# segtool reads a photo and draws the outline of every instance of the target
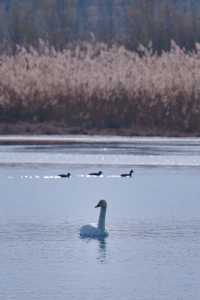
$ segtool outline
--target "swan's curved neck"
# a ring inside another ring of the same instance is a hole
[[[106,213],[106,209],[105,207],[101,207],[100,212],[98,223],[98,229],[103,230],[101,231],[105,231],[105,221]]]

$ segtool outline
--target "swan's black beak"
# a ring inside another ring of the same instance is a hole
[[[96,208],[100,207],[99,203],[94,207]]]

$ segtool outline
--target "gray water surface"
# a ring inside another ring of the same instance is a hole
[[[200,294],[200,189],[199,185],[200,169],[198,164],[200,155],[200,146],[198,140],[145,140],[118,142],[71,143],[63,145],[46,145],[0,146],[0,188],[1,192],[0,203],[0,300],[60,300],[69,299],[80,300],[84,299],[91,300],[133,300],[200,300]],[[110,236],[104,240],[80,239],[78,230],[82,225],[97,221],[99,211],[93,207],[101,197],[108,201],[107,225]],[[120,178],[119,173],[128,171],[132,166],[135,171],[133,178]],[[89,172],[101,170],[105,173],[100,179],[87,176]],[[71,179],[60,179],[57,174],[70,171],[72,175]]]

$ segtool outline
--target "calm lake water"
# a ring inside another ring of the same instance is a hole
[[[200,300],[200,183],[200,139],[127,139],[97,139],[88,138],[67,141],[64,145],[46,145],[0,146],[0,194],[0,300],[85,300],[196,300]],[[99,211],[93,207],[102,198],[108,201],[107,225],[110,235],[104,240],[80,239],[78,230],[82,225],[97,221]],[[133,178],[120,178],[119,174],[133,167],[135,171]],[[105,174],[100,179],[87,176],[88,172],[102,170]],[[60,179],[56,174],[69,172],[73,173],[71,179]]]

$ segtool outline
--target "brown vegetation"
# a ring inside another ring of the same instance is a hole
[[[81,128],[82,131],[111,129],[121,131],[126,129],[135,134],[139,128],[144,132],[161,132],[198,133],[200,126],[200,45],[196,44],[196,50],[192,52],[186,52],[173,42],[170,52],[163,52],[160,56],[140,46],[140,53],[128,51],[123,47],[114,46],[109,48],[103,44],[82,44],[74,49],[66,49],[62,51],[57,51],[40,42],[40,46],[38,50],[32,48],[28,50],[20,47],[14,56],[0,55],[0,122],[15,122],[19,120],[32,123],[53,122],[61,124],[65,127],[72,128]]]

